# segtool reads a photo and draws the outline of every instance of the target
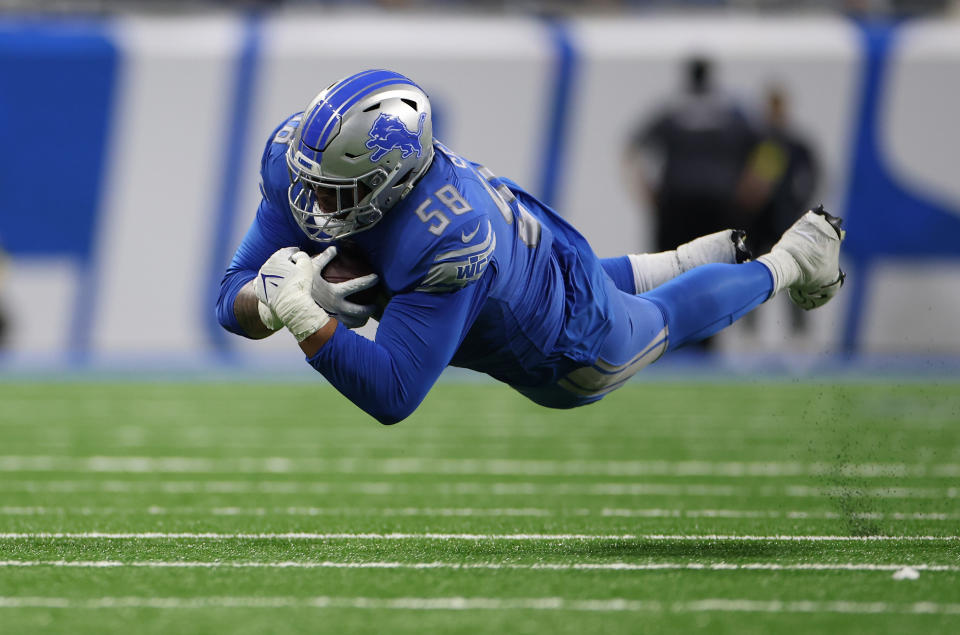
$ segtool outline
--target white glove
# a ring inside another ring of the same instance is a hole
[[[294,247],[279,249],[264,264],[260,269],[254,285],[254,290],[260,302],[267,306],[291,332],[297,340],[301,342],[324,326],[330,319],[326,312],[314,302],[310,294],[313,275],[313,268],[308,255]]]
[[[258,301],[258,310],[260,319],[264,326],[272,331],[276,331],[284,327],[283,323],[270,307],[262,301]]]
[[[376,305],[360,305],[345,299],[352,294],[374,286],[378,280],[378,275],[370,274],[350,280],[338,283],[332,283],[327,281],[322,277],[321,272],[337,254],[336,247],[332,246],[312,258],[314,274],[311,293],[313,300],[344,325],[351,329],[362,327],[376,310]]]

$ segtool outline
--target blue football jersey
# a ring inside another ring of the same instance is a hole
[[[416,186],[372,228],[345,238],[365,254],[391,297],[372,342],[341,326],[309,363],[357,405],[386,424],[402,419],[416,408],[446,366],[453,365],[486,373],[521,390],[552,384],[573,369],[594,362],[609,330],[609,282],[598,259],[584,238],[552,210],[510,180],[503,179],[435,142],[435,158]],[[257,216],[235,255],[223,283],[217,311],[221,322],[228,329],[243,335],[232,309],[237,290],[256,275],[263,262],[278,249],[293,245],[313,255],[327,246],[309,239],[297,225],[288,207],[287,192],[290,183],[285,161],[286,146],[300,120],[296,114],[278,127],[264,151],[261,168],[262,199]]]

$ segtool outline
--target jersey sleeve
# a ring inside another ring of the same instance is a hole
[[[355,235],[358,242],[371,241],[385,284],[393,296],[385,310],[373,342],[340,326],[315,356],[307,361],[347,398],[383,424],[393,424],[407,417],[417,408],[455,354],[482,309],[497,275],[492,265],[498,237],[489,217],[489,198],[479,182],[440,170],[444,166],[436,164],[404,203],[395,207],[375,229]]]
[[[420,266],[420,270],[425,272],[414,290],[427,293],[447,293],[459,290],[479,280],[483,275],[494,253],[496,246],[496,235],[489,220],[485,218],[478,218],[473,222],[466,222],[457,227],[452,234],[459,237],[459,241],[451,241],[431,254]]]
[[[298,245],[300,241],[295,228],[286,220],[281,211],[274,208],[267,199],[260,202],[257,215],[236,251],[221,282],[216,308],[217,319],[221,325],[229,331],[242,336],[246,335],[236,318],[233,307],[238,293],[245,284],[254,278],[262,265],[277,250],[285,247]]]
[[[236,318],[233,308],[237,293],[249,280],[253,279],[261,266],[275,251],[284,247],[301,245],[304,238],[287,210],[286,190],[289,180],[286,172],[284,155],[287,141],[299,123],[300,117],[299,113],[288,118],[271,133],[261,158],[260,187],[262,198],[255,218],[234,255],[221,283],[216,309],[217,321],[229,331],[242,336],[246,335]]]
[[[302,113],[296,113],[285,120],[273,130],[268,140],[261,159],[260,178],[260,190],[264,199],[274,206],[284,208],[288,205],[287,190],[290,183],[285,156],[289,141],[293,136],[302,119]]]
[[[375,341],[370,341],[339,324],[332,337],[308,363],[357,406],[385,425],[394,424],[409,416],[419,405],[450,361],[476,316],[484,292],[482,284],[474,284],[451,293],[436,293],[416,291],[395,296],[389,303],[378,328]]]

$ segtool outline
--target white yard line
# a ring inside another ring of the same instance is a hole
[[[770,613],[830,613],[853,614],[917,614],[960,615],[960,604],[941,604],[929,602],[903,603],[834,601],[830,602],[808,601],[762,601],[747,599],[707,599],[673,604],[670,609],[674,612],[747,612]]]
[[[630,517],[653,518],[663,517],[680,518],[718,518],[741,519],[809,519],[830,520],[850,518],[868,520],[906,520],[929,521],[949,521],[960,520],[960,513],[912,512],[855,512],[844,514],[832,511],[816,510],[811,511],[797,510],[743,510],[721,509],[639,509],[605,508],[600,511],[600,515],[610,517]]]
[[[8,507],[0,507],[0,515],[26,516],[39,515],[129,515],[133,514],[160,515],[249,516],[269,516],[273,515],[296,516],[360,516],[383,517],[536,517],[553,516],[557,513],[551,509],[535,508],[356,508],[280,507],[269,508],[259,507],[246,508],[236,507],[173,507],[151,506],[144,508],[118,507]],[[573,515],[603,515],[600,510],[573,510]]]
[[[45,455],[31,456],[0,456],[0,472],[229,473],[305,474],[310,473],[371,474],[456,474],[570,476],[715,476],[730,477],[839,476],[865,478],[945,478],[960,477],[960,463],[927,464],[923,463],[858,463],[844,464],[784,462],[625,460],[529,460],[517,459],[357,458],[322,459],[279,457],[245,457],[229,458],[108,456],[70,457]]]
[[[283,507],[168,507],[153,505],[148,507],[108,507],[0,506],[0,516],[80,515],[85,516],[118,515],[174,515],[232,516],[345,516],[386,517],[555,517],[571,516],[584,517],[691,518],[740,519],[798,519],[831,520],[846,518],[869,520],[928,521],[960,521],[960,513],[910,512],[856,512],[848,514],[825,510],[758,510],[647,508],[604,508],[598,509],[578,508],[558,510],[547,508],[480,508],[404,507],[400,508],[318,507],[291,506]]]
[[[287,608],[442,611],[485,610],[527,610],[540,611],[692,613],[712,612],[789,613],[834,613],[867,615],[898,614],[960,615],[960,604],[921,602],[915,603],[820,601],[760,601],[748,599],[705,599],[681,602],[663,602],[656,600],[635,600],[623,598],[587,600],[576,600],[559,597],[522,598],[446,597],[410,597],[392,598],[323,596],[313,597],[253,597],[231,596],[186,598],[168,597],[107,597],[84,599],[60,597],[0,597],[0,609],[44,608],[49,609],[154,609],[160,610],[226,608],[268,609]]]
[[[111,540],[296,540],[376,540],[393,541],[414,540],[491,541],[543,541],[566,540],[593,541],[640,541],[781,542],[960,542],[960,536],[912,535],[847,536],[835,535],[734,535],[712,534],[693,535],[689,534],[670,535],[666,534],[549,534],[525,533],[503,534],[437,533],[317,533],[297,532],[277,533],[149,532],[9,532],[0,534],[0,540],[23,540],[27,539],[66,540],[106,539]]]
[[[42,567],[65,568],[154,568],[243,569],[247,568],[284,569],[399,569],[422,570],[426,569],[471,570],[587,571],[660,571],[665,570],[726,571],[824,571],[893,572],[909,567],[917,571],[936,573],[943,572],[960,572],[960,565],[844,563],[804,563],[788,564],[766,563],[702,563],[690,562],[630,563],[620,562],[598,563],[498,563],[412,562],[380,561],[362,562],[310,561],[250,562],[200,561],[123,561],[113,560],[91,561],[47,560],[10,560],[0,562],[0,568],[23,568]]]
[[[370,495],[423,494],[503,496],[545,496],[549,495],[734,497],[739,498],[750,496],[808,498],[833,497],[850,493],[848,489],[837,487],[820,487],[797,484],[762,485],[755,487],[706,483],[639,483],[603,482],[599,483],[475,482],[451,482],[407,483],[392,481],[323,481],[301,482],[252,480],[248,481],[232,480],[108,480],[22,480],[12,476],[0,480],[0,491],[32,493],[69,493],[92,492],[123,493],[149,493],[156,492],[172,494],[193,493],[237,494],[261,493],[278,494],[319,494],[340,493]],[[960,499],[960,487],[863,487],[856,490],[863,497],[888,499]]]

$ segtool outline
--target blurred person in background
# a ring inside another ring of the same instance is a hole
[[[817,188],[819,173],[818,160],[812,147],[791,124],[789,114],[789,98],[781,86],[771,85],[765,92],[762,126],[759,139],[749,156],[736,195],[741,208],[749,211],[749,219],[740,225],[746,229],[751,245],[760,253],[764,253],[772,247],[786,228],[793,223],[797,209],[807,209]],[[805,311],[791,310],[791,323],[794,332],[801,332],[805,326]]]
[[[757,132],[735,100],[715,88],[713,77],[713,63],[707,57],[697,56],[687,60],[685,67],[685,92],[669,103],[651,120],[640,124],[630,136],[626,152],[628,177],[638,196],[651,203],[655,211],[655,251],[666,251],[695,238],[724,228],[744,226],[748,215],[739,205],[736,194],[746,159],[758,140]],[[705,340],[700,347],[710,348]]]

